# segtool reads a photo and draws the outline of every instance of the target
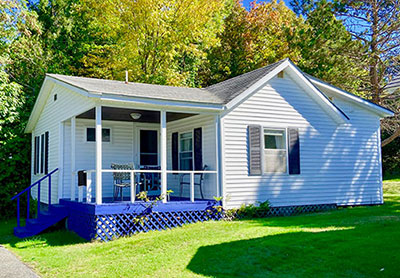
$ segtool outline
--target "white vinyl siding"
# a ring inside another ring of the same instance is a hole
[[[373,204],[382,203],[381,184],[379,141],[379,117],[362,108],[347,103],[337,98],[335,102],[350,118],[350,122],[342,125],[337,125],[323,109],[303,91],[302,87],[288,74],[283,78],[273,78],[263,87],[223,117],[224,143],[224,167],[225,195],[228,207],[236,207],[244,203],[269,200],[273,206],[336,203],[340,205]],[[248,166],[248,155],[247,128],[249,124],[259,125],[268,128],[284,128],[293,127],[299,129],[301,175],[293,175],[274,173],[267,173],[257,176],[250,176]]]
[[[59,161],[58,157],[59,153],[59,127],[60,123],[74,115],[81,113],[94,107],[94,102],[88,98],[82,96],[70,90],[59,85],[54,85],[54,86],[49,95],[31,136],[39,136],[47,131],[49,132],[49,145],[48,168],[49,172],[59,167]],[[52,175],[52,203],[58,203],[58,173]],[[47,180],[41,183],[41,202],[48,203],[48,187]],[[33,175],[33,166],[32,169],[31,181],[32,183],[44,176],[44,174]],[[32,196],[36,197],[37,193],[37,186],[35,186],[32,191]],[[54,94],[57,94],[57,100],[54,102]],[[32,154],[32,163],[33,165],[34,158]]]

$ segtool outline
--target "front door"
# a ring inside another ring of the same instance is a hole
[[[156,130],[140,130],[140,148],[139,161],[141,166],[157,166],[158,164],[158,131]]]

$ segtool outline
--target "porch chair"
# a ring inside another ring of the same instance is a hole
[[[143,190],[145,191],[158,190],[160,189],[160,174],[158,173],[143,173],[140,179],[143,184]],[[140,166],[140,169],[147,170],[159,170],[161,169],[160,166]]]
[[[120,194],[121,200],[122,202],[123,200],[123,189],[127,187],[130,187],[131,183],[130,180],[132,175],[128,172],[113,172],[113,202]],[[134,170],[134,165],[131,163],[127,164],[123,164],[111,163],[111,169],[116,170]],[[137,186],[137,182],[135,180],[135,187]]]
[[[199,188],[202,199],[204,199],[203,190],[202,190],[204,179],[204,173],[195,173],[194,176],[194,186],[199,186]],[[183,186],[185,185],[189,185],[190,187],[190,174],[182,174],[180,177],[180,197],[182,197],[183,191]],[[204,165],[202,171],[206,171],[208,167],[207,165]],[[189,181],[185,181],[185,177],[189,177]],[[197,177],[197,181],[196,179]]]

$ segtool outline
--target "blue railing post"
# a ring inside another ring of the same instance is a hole
[[[20,201],[18,196],[17,199],[17,227],[20,227]]]
[[[27,213],[26,220],[30,219],[29,218],[30,210],[30,199],[31,191],[30,188],[27,192]]]
[[[48,207],[50,211],[51,199],[51,176],[49,176],[48,179]]]
[[[49,206],[50,208],[51,202],[51,175],[58,171],[58,167],[51,172],[37,181],[32,184],[28,187],[11,198],[11,200],[13,200],[17,199],[17,223],[19,228],[20,226],[20,197],[23,193],[27,192],[27,219],[31,218],[30,217],[30,205],[31,189],[32,187],[37,185],[38,186],[37,197],[37,216],[39,216],[40,212],[40,192],[41,182],[46,179],[48,179],[48,183],[49,189],[48,194],[49,194],[48,198]]]
[[[40,191],[41,181],[39,181],[38,186],[38,190],[37,205],[37,217],[39,217],[40,211]]]

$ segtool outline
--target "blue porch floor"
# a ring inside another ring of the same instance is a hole
[[[146,232],[152,230],[160,230],[167,229],[183,225],[183,224],[209,220],[213,219],[216,220],[220,219],[220,215],[215,211],[216,202],[213,200],[196,200],[192,202],[187,198],[171,197],[167,203],[158,202],[153,206],[151,202],[137,201],[131,204],[130,200],[118,201],[113,202],[112,198],[103,198],[103,204],[99,204],[73,201],[65,199],[60,199],[60,204],[68,211],[67,226],[68,228],[87,240],[97,240],[106,241],[123,236],[131,235],[140,232]]]

